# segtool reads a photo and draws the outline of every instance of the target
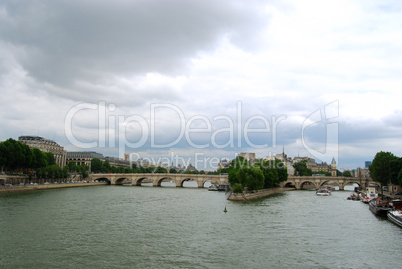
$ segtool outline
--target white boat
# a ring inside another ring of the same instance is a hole
[[[401,200],[397,200],[392,202],[393,206],[393,209],[388,211],[387,214],[388,219],[392,222],[401,227],[402,227],[402,202]]]
[[[316,195],[319,196],[327,196],[331,195],[331,192],[327,189],[320,189],[316,191]]]
[[[218,191],[218,185],[213,184],[208,187],[208,191]]]
[[[378,192],[377,194],[376,189],[374,186],[371,186],[367,187],[365,192],[362,192],[358,195],[360,196],[360,200],[365,203],[369,203],[372,200],[377,198],[378,196]]]

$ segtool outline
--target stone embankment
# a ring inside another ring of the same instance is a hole
[[[27,191],[40,190],[53,189],[66,188],[79,187],[94,186],[103,185],[107,185],[107,183],[105,182],[99,182],[95,183],[76,183],[62,184],[34,185],[17,186],[9,187],[1,187],[0,189],[0,193],[3,192]]]
[[[275,188],[271,189],[264,189],[253,192],[240,194],[232,193],[229,195],[228,200],[235,201],[243,201],[257,199],[269,196],[278,193],[295,190],[294,188]]]

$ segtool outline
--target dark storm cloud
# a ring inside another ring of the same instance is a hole
[[[169,1],[4,1],[0,8],[0,34],[4,43],[12,44],[14,56],[31,77],[39,82],[50,83],[56,87],[48,89],[63,96],[63,86],[73,90],[76,82],[85,81],[100,83],[104,77],[111,75],[141,75],[148,72],[156,72],[168,74],[182,74],[190,63],[190,59],[199,51],[212,49],[224,37],[238,41],[240,46],[249,46],[246,41],[250,40],[261,19],[258,7],[244,4],[239,1],[200,1],[173,0]]]

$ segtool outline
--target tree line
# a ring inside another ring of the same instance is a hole
[[[64,169],[56,165],[54,155],[50,152],[43,152],[37,148],[31,148],[27,145],[11,138],[10,138],[0,143],[0,163],[1,171],[8,173],[22,172],[29,175],[30,180],[35,175],[39,179],[45,179],[66,178],[69,176],[68,169]],[[33,170],[37,174],[32,174]]]
[[[52,165],[55,165],[55,161],[54,156],[51,152],[43,152],[36,148],[31,149],[28,145],[22,143],[11,138],[10,138],[5,141],[0,143],[0,163],[1,171],[9,172],[34,170],[37,169]]]

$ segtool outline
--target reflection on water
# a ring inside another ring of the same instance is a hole
[[[292,191],[257,200],[245,202],[228,202],[224,193],[212,192],[191,185],[184,188],[174,188],[164,181],[165,187],[113,186],[101,186],[6,194],[0,196],[0,229],[2,233],[0,244],[0,267],[6,268],[198,268],[400,268],[400,262],[396,259],[402,252],[402,229],[386,220],[374,216],[368,209],[367,205],[360,202],[346,200],[350,193],[345,191],[336,191],[327,197],[317,197],[314,191]],[[226,205],[228,213],[222,212]]]

